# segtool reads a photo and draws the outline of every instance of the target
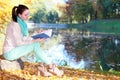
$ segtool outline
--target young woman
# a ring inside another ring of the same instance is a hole
[[[32,51],[34,51],[35,55],[37,59],[37,62],[41,61],[51,66],[50,64],[52,63],[50,59],[49,60],[40,46],[40,41],[46,40],[44,39],[32,39],[32,38],[28,36],[28,30],[27,25],[25,21],[28,20],[29,14],[29,10],[27,6],[23,5],[20,5],[18,6],[13,7],[12,12],[12,20],[8,25],[6,31],[6,35],[3,48],[3,55],[6,60],[16,60],[28,54]],[[44,74],[48,76],[51,74]],[[60,70],[57,71],[60,72]]]
[[[36,52],[35,53],[35,55],[38,59],[39,61],[39,59],[46,63],[47,64],[51,63],[50,62],[50,60],[48,60],[47,61],[46,56],[43,51],[41,47],[40,48],[40,43],[38,42],[45,40],[43,39],[32,39],[32,38],[28,36],[28,30],[27,25],[25,21],[26,20],[28,19],[29,15],[29,11],[28,7],[27,7],[24,5],[18,5],[20,6],[15,6],[12,10],[12,20],[7,27],[5,40],[3,48],[4,58],[8,60],[15,60],[21,57],[26,55],[32,51]]]

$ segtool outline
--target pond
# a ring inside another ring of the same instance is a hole
[[[93,71],[101,70],[105,70],[111,68],[115,69],[116,70],[120,70],[120,37],[115,35],[108,34],[92,33],[85,32],[83,33],[79,31],[72,31],[65,29],[61,30],[53,30],[54,32],[53,37],[54,38],[50,39],[44,43],[46,45],[43,45],[48,47],[46,48],[44,48],[46,55],[47,53],[48,58],[52,59],[53,62],[60,66],[67,66],[73,68],[80,69],[95,70]],[[107,64],[107,68],[106,66]]]
[[[116,70],[120,70],[120,37],[117,35],[96,33],[92,33],[88,35],[88,32],[84,33],[73,31],[66,31],[61,32],[57,32],[62,35],[62,43],[64,46],[64,48],[67,54],[65,57],[68,58],[66,62],[68,66],[72,67],[73,68],[87,69],[92,70],[101,70],[99,69],[106,70],[108,66],[110,68],[112,68]],[[106,64],[107,66],[106,68]],[[102,69],[101,67],[102,65]]]
[[[65,37],[66,39],[64,43],[65,43],[66,49],[69,53],[69,54],[73,54],[73,52],[76,56],[76,60],[79,64],[79,61],[84,60],[85,64],[84,68],[95,70],[99,70],[101,65],[102,66],[103,70],[107,70],[106,69],[105,65],[108,65],[109,68],[114,68],[116,70],[120,70],[120,65],[119,67],[120,59],[120,45],[119,40],[120,42],[120,37],[115,35],[105,34],[98,34],[92,33],[89,35],[79,33],[73,34],[73,35],[69,33],[69,35],[67,32],[67,36],[69,37]]]

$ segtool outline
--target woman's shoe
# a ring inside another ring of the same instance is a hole
[[[48,71],[53,74],[60,77],[65,73],[61,70],[59,70],[55,64],[50,64],[48,67]]]
[[[46,67],[44,63],[39,63],[38,70],[38,75],[44,76],[47,77],[49,77],[53,75],[49,72],[48,72]]]

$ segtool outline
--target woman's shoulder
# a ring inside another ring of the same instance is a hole
[[[8,24],[11,25],[18,25],[18,23],[13,21],[12,21]]]
[[[7,29],[18,29],[19,28],[19,24],[17,22],[11,21],[9,24],[8,22]]]
[[[8,27],[13,27],[14,26],[15,27],[20,25],[16,22],[12,21],[8,24]]]

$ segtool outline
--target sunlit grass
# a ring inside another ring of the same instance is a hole
[[[66,25],[69,27],[67,28],[74,29],[78,29],[79,31],[83,30],[87,31],[88,30],[91,32],[98,32],[102,33],[115,34],[120,34],[120,26],[119,28],[120,24],[120,19],[112,19],[110,20],[93,20],[88,23],[84,24],[70,24]]]

